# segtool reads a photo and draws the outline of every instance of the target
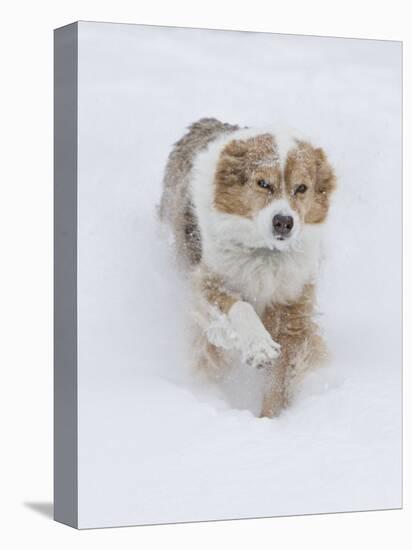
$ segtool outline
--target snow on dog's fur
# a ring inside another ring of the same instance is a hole
[[[325,347],[314,320],[315,284],[321,253],[321,232],[328,212],[330,195],[335,186],[335,176],[323,150],[293,133],[274,130],[255,130],[222,123],[214,119],[202,119],[191,126],[188,133],[175,145],[167,164],[160,212],[162,219],[170,224],[173,229],[178,257],[192,278],[194,291],[193,305],[197,327],[196,360],[201,367],[217,377],[229,366],[240,360],[254,367],[264,367],[267,373],[261,416],[275,416],[289,403],[295,383],[302,374],[322,360],[325,354]]]

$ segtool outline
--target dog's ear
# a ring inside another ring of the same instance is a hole
[[[316,175],[315,192],[322,195],[329,194],[335,189],[336,185],[336,179],[333,168],[329,162],[325,153],[322,148],[318,148],[313,152],[315,153],[316,171]]]
[[[326,218],[329,209],[330,197],[336,186],[336,179],[334,171],[326,156],[325,152],[320,148],[314,149],[315,163],[315,181],[313,201],[305,220],[308,223],[322,223]]]

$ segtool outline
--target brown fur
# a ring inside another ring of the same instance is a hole
[[[233,140],[223,149],[217,166],[215,178],[215,205],[217,209],[230,214],[235,214],[251,218],[256,212],[264,207],[280,193],[281,179],[281,173],[276,164],[277,155],[272,136],[264,134],[247,140]],[[266,179],[273,187],[273,191],[270,193],[256,184],[261,179]]]
[[[218,308],[222,313],[227,314],[234,303],[240,299],[240,296],[230,292],[226,289],[222,278],[208,272],[205,267],[203,271],[204,274],[201,280],[201,291],[203,295],[210,304]]]
[[[198,370],[204,374],[210,380],[220,380],[230,367],[226,359],[225,351],[208,342],[202,348],[202,352],[198,358],[197,365]]]
[[[289,304],[273,304],[266,308],[262,317],[262,321],[274,340],[281,345],[281,354],[277,361],[274,369],[268,372],[268,376],[261,416],[276,416],[284,407],[288,406],[291,397],[290,392],[292,380],[296,382],[304,373],[304,371],[316,362],[321,362],[326,355],[326,348],[320,335],[319,330],[312,318],[315,300],[315,289],[313,284],[304,287],[301,297],[296,302]]]
[[[303,142],[297,142],[297,147],[289,153],[286,162],[284,177],[287,192],[290,197],[292,207],[299,212],[305,223],[321,223],[325,221],[329,207],[329,200],[331,192],[335,189],[335,176],[323,150],[319,148],[315,149],[310,144]],[[308,191],[304,194],[294,194],[294,190],[298,185],[303,183],[307,185]]]
[[[301,141],[296,141],[296,147],[289,152],[283,175],[279,167],[276,143],[270,134],[264,134],[245,140],[234,140],[228,143],[221,153],[215,176],[215,205],[218,210],[228,213],[248,217],[252,216],[282,194],[284,184],[292,206],[298,212],[305,223],[321,223],[325,220],[329,207],[329,197],[335,186],[335,176],[322,149],[316,149],[309,144]],[[309,190],[304,194],[294,193],[299,184],[306,184]],[[263,179],[269,183],[270,189],[263,189],[256,183]]]

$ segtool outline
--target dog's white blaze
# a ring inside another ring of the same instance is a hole
[[[296,141],[295,132],[290,129],[283,129],[283,131],[277,132],[274,136],[275,142],[277,149],[280,163],[283,171],[287,158],[288,152],[296,146]]]

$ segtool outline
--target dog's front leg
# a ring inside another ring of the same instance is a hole
[[[288,366],[288,358],[282,354],[277,361],[274,369],[271,370],[266,373],[266,381],[264,391],[262,407],[260,416],[271,418],[278,416],[287,404],[285,383],[286,379],[286,373]]]
[[[278,416],[282,409],[288,406],[291,393],[291,380],[300,374],[300,369],[305,368],[306,363],[313,360],[318,350],[322,350],[320,337],[316,334],[316,326],[311,319],[313,311],[314,295],[314,287],[311,283],[304,287],[302,294],[296,302],[285,304],[275,304],[268,306],[263,315],[263,323],[272,337],[280,343],[282,352],[276,363],[275,368],[268,371],[264,394],[261,416],[268,417]]]
[[[237,349],[240,351],[243,361],[247,364],[257,368],[268,367],[272,367],[280,352],[280,346],[272,337],[265,327],[251,304],[245,301],[237,301],[230,309],[228,313],[229,324],[233,331]]]
[[[203,281],[202,287],[205,297],[214,308],[215,313],[206,331],[209,342],[218,347],[225,349],[237,349],[240,353],[243,361],[249,365],[259,368],[260,367],[273,366],[273,363],[280,353],[280,345],[274,341],[257,314],[251,304],[241,299],[241,297],[227,290],[221,278],[209,274]]]

